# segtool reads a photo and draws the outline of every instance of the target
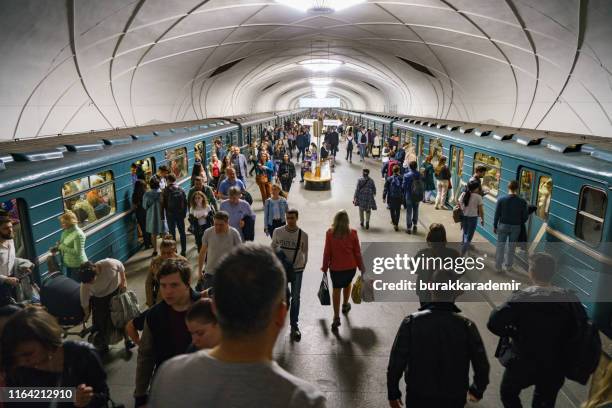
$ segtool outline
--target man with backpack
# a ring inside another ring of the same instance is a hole
[[[185,221],[188,207],[186,194],[182,188],[176,184],[176,178],[173,174],[169,174],[167,177],[168,184],[162,193],[162,207],[166,216],[169,230],[174,239],[176,239],[176,228],[179,232],[181,245],[181,256],[185,257],[187,244],[186,242]]]
[[[564,382],[565,377],[586,384],[589,376],[596,368],[601,352],[601,344],[597,331],[589,323],[583,306],[573,292],[552,285],[551,281],[556,272],[556,261],[551,255],[544,253],[532,254],[529,260],[529,275],[533,285],[513,293],[507,302],[492,311],[487,326],[490,331],[501,338],[496,354],[502,364],[506,367],[500,387],[501,400],[505,408],[521,408],[520,391],[535,384],[532,407],[554,407],[557,395]]]
[[[417,169],[417,162],[412,160],[409,164],[409,170],[403,177],[403,189],[405,197],[406,217],[407,230],[406,231],[407,234],[416,233],[417,229],[419,203],[424,199],[424,182],[420,174]]]
[[[386,178],[385,179],[389,177],[393,174],[393,168],[397,165],[399,166],[400,170],[400,175],[401,173],[401,162],[396,161],[396,153],[392,152],[389,157],[389,160],[385,163],[383,165],[383,178]]]
[[[399,225],[401,206],[404,194],[402,188],[403,181],[400,172],[400,167],[396,164],[392,170],[393,174],[389,177],[386,178],[386,180],[383,192],[383,202],[386,201],[390,210],[392,225],[393,223],[395,231],[399,230],[398,223]]]
[[[367,135],[365,131],[365,127],[362,127],[357,133],[357,140],[359,151],[360,157],[360,161],[364,161],[366,156],[367,139]]]

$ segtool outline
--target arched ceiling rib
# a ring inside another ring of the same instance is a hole
[[[330,87],[330,94],[341,98],[343,106],[372,111],[395,111],[402,114],[499,123],[515,127],[529,127],[605,135],[612,134],[612,30],[607,19],[612,13],[612,2],[605,0],[427,0],[371,1],[333,14],[306,14],[270,1],[230,0],[54,0],[47,2],[24,0],[17,2],[3,2],[0,17],[3,31],[0,108],[0,139],[34,137],[47,134],[137,125],[153,120],[173,121],[291,108],[300,97],[312,94],[307,79],[312,75],[296,63],[314,56],[343,60],[344,65],[332,75],[337,79]],[[220,75],[210,76],[220,66],[241,59],[235,66]],[[425,67],[433,76],[413,67]],[[414,62],[412,66],[397,57]]]

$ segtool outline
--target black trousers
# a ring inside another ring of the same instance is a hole
[[[388,197],[388,203],[389,205],[391,218],[393,225],[398,225],[399,223],[401,211],[402,199],[401,197]]]
[[[331,156],[332,154],[335,159],[338,149],[338,145],[337,143],[333,143],[332,145],[331,143]]]
[[[347,149],[346,158],[346,160],[348,160],[352,161],[352,157],[353,151],[352,149]]]
[[[455,398],[449,397],[426,397],[412,394],[407,394],[405,407],[408,408],[464,408],[466,401],[466,397],[464,396]]]
[[[532,408],[554,408],[558,392],[561,388],[564,382],[564,375],[557,370],[551,370],[547,372],[543,372],[530,367],[516,366],[512,366],[505,369],[500,388],[501,400],[505,408],[523,408],[519,396],[522,390],[535,384],[535,389],[533,395]]]
[[[150,234],[146,232],[146,210],[142,207],[137,207],[134,212],[135,213],[136,219],[142,234],[145,248],[149,248],[151,245],[151,238]]]
[[[112,298],[119,293],[119,289],[117,289],[108,295],[103,297],[91,297],[90,301],[92,312],[92,317],[93,331],[98,333],[94,338],[94,346],[98,348],[103,348],[109,346],[112,331],[117,330],[112,323],[110,311],[110,306]]]

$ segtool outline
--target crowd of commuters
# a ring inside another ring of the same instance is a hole
[[[112,300],[129,288],[124,266],[120,261],[108,258],[91,263],[85,254],[85,238],[72,211],[66,211],[60,219],[63,234],[51,254],[60,256],[66,275],[80,283],[80,304],[86,319],[92,315],[93,344],[62,339],[62,329],[54,316],[37,306],[0,305],[0,384],[13,387],[74,386],[76,407],[106,407],[110,402],[110,393],[101,359],[111,345],[123,339],[127,350],[138,344],[134,397],[136,407],[200,406],[223,407],[325,407],[326,399],[315,386],[288,373],[273,361],[273,350],[289,314],[290,337],[294,342],[302,339],[299,321],[302,282],[309,258],[309,234],[298,225],[299,211],[289,205],[286,195],[297,172],[291,160],[295,149],[304,162],[318,153],[309,147],[306,129],[290,124],[268,131],[245,157],[237,148],[224,149],[221,141],[216,141],[212,161],[195,169],[188,195],[177,183],[176,177],[162,165],[148,183],[136,176],[132,206],[145,248],[154,250],[145,282],[146,309],[123,327],[117,327],[111,316]],[[390,351],[387,373],[388,406],[459,408],[482,399],[488,385],[490,368],[486,350],[476,323],[462,315],[455,302],[460,292],[431,290],[419,292],[420,308],[402,321]],[[573,293],[552,285],[557,266],[552,256],[536,253],[529,258],[529,275],[532,285],[513,294],[509,300],[492,311],[486,328],[504,341],[513,340],[500,388],[500,398],[505,408],[521,407],[519,392],[534,384],[533,407],[553,407],[565,377],[564,352],[587,315]],[[402,204],[406,210],[406,233],[416,234],[420,203],[429,202],[436,188],[436,207],[443,207],[448,186],[448,168],[442,158],[435,169],[429,156],[420,168],[410,149],[398,149],[391,139],[384,142],[378,133],[360,127],[346,128],[347,160],[351,161],[353,144],[358,146],[361,161],[370,155],[384,162],[382,196],[389,209],[394,230],[398,231]],[[337,334],[341,325],[340,313],[349,314],[351,291],[356,272],[365,273],[358,230],[351,228],[348,212],[339,210],[326,232],[321,271],[331,277],[332,331]],[[457,200],[461,212],[462,244],[460,253],[447,245],[446,228],[438,222],[429,226],[423,255],[455,259],[467,253],[479,219],[484,224],[482,173],[479,168]],[[515,244],[528,215],[527,203],[517,195],[518,182],[511,181],[508,194],[498,200],[493,223],[498,239],[495,267],[499,273],[512,269]],[[10,300],[19,281],[15,272],[31,273],[32,263],[15,256],[11,220],[0,214],[0,298]],[[354,191],[353,204],[359,208],[360,226],[368,230],[372,210],[376,210],[376,184],[365,167]],[[265,234],[272,239],[269,245],[253,244],[255,213],[247,198],[246,182],[254,174],[262,196]],[[449,281],[448,272],[419,270],[417,279],[435,283]],[[186,220],[195,239],[198,256],[195,265],[187,258]],[[330,155],[335,157],[344,128],[325,135]],[[405,401],[399,388],[402,376],[406,384]]]

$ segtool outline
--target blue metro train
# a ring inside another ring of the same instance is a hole
[[[612,237],[612,206],[608,197],[612,188],[612,139],[597,137],[501,127],[492,125],[413,117],[399,117],[394,115],[336,110],[339,115],[352,122],[380,132],[384,140],[391,138],[414,153],[420,162],[430,154],[434,167],[441,156],[445,156],[452,174],[451,182],[454,187],[449,202],[454,203],[478,165],[483,165],[488,169],[482,184],[490,191],[485,197],[485,227],[478,226],[478,232],[494,243],[497,237],[493,232],[493,218],[497,198],[506,193],[508,182],[515,179],[520,182],[520,193],[527,202],[537,208],[528,221],[528,251],[545,249],[556,255],[560,264],[559,284],[574,290],[585,304],[599,327],[608,337],[612,337]],[[518,256],[525,261],[525,252],[519,252]]]
[[[37,265],[34,279],[40,283],[47,271],[46,261],[50,249],[59,239],[61,230],[58,218],[66,209],[75,209],[94,199],[106,203],[80,224],[86,235],[86,254],[95,261],[109,256],[124,261],[140,248],[135,220],[131,213],[131,199],[133,180],[131,166],[136,162],[149,178],[160,165],[167,165],[185,190],[190,187],[190,177],[197,153],[206,164],[215,139],[221,139],[225,146],[236,145],[244,148],[266,128],[282,125],[285,121],[297,119],[302,111],[286,111],[232,118],[210,119],[172,124],[172,129],[168,124],[74,135],[66,135],[0,143],[0,207],[9,213],[14,222],[16,251],[17,256],[30,259]]]

